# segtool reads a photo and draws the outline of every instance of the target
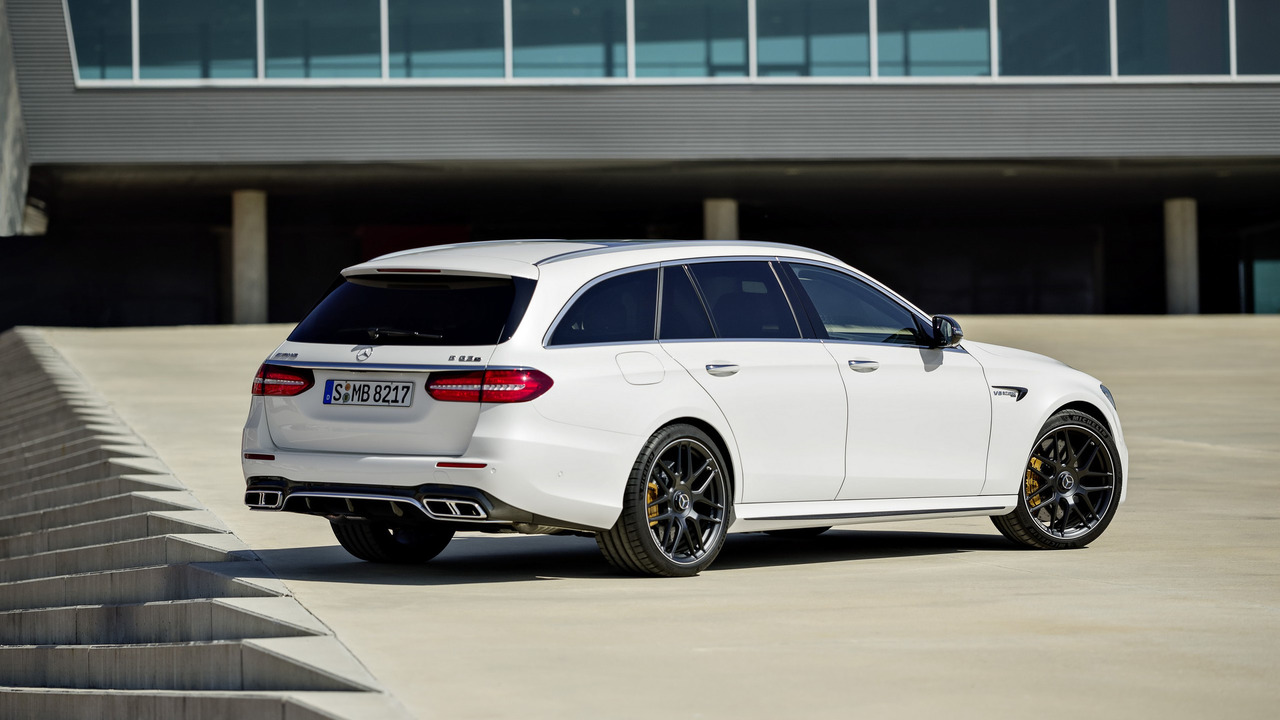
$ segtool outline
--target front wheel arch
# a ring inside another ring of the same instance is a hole
[[[1050,418],[1065,411],[1072,411],[1081,413],[1091,417],[1102,425],[1110,433],[1114,435],[1114,431],[1111,425],[1102,409],[1091,403],[1082,401],[1076,401],[1064,405],[1054,410],[1045,418],[1045,423]]]

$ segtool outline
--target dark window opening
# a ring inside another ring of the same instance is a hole
[[[393,278],[358,276],[348,278],[327,294],[289,336],[289,341],[310,343],[448,346],[492,345],[510,338],[521,318],[534,282],[518,278],[451,276],[418,277],[398,276]]]
[[[800,338],[800,332],[777,278],[768,263],[755,261],[700,263],[688,266],[710,311],[718,338],[755,339]]]
[[[606,279],[590,287],[575,300],[557,325],[548,345],[563,345],[651,341],[655,339],[655,328],[658,270],[650,269],[620,275]]]

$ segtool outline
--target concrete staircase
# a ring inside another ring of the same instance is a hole
[[[0,582],[0,718],[196,718],[219,717],[288,719],[409,717],[320,622],[291,597],[286,587],[190,492],[35,330],[19,328],[0,335]]]

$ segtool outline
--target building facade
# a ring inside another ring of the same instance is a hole
[[[60,292],[60,321],[96,324],[296,320],[339,267],[385,251],[435,243],[508,237],[736,237],[793,242],[827,250],[883,279],[932,312],[1277,312],[1280,306],[1280,3],[1273,0],[273,0],[6,0],[16,102],[6,102],[5,164],[26,170],[4,175],[4,195],[29,198],[26,215],[47,218],[46,235],[2,240],[30,267],[45,267]],[[8,285],[17,322],[49,322],[27,299],[47,293],[25,274]]]

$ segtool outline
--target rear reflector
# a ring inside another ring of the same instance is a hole
[[[438,468],[472,469],[481,469],[486,467],[487,463],[455,462],[442,462],[444,461],[436,463]]]
[[[509,403],[529,401],[545,393],[553,384],[552,379],[540,371],[532,369],[499,369],[497,370],[449,372],[433,373],[426,385],[427,392],[435,400],[453,402],[474,402]]]
[[[254,379],[252,387],[252,395],[279,396],[295,396],[304,392],[314,385],[314,377],[311,369],[301,368],[291,368],[263,363]]]
[[[252,460],[275,461],[275,456],[271,454],[249,453],[245,453],[243,457],[246,459]]]

